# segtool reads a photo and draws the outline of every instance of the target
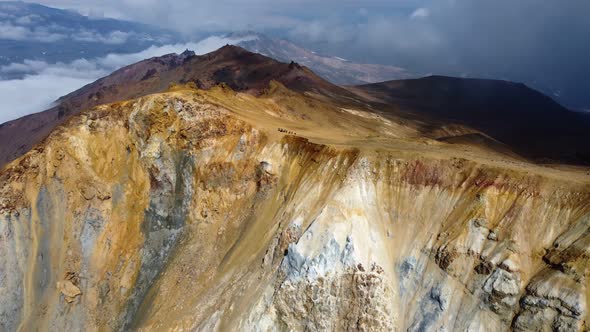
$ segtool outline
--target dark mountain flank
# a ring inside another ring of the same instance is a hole
[[[481,131],[497,140],[510,146],[518,153],[526,157],[538,160],[548,159],[573,163],[590,163],[590,117],[586,114],[572,111],[562,106],[547,96],[522,84],[498,80],[468,79],[439,76],[431,76],[419,79],[399,80],[359,86],[351,89],[379,104],[391,105],[434,123],[456,123],[465,125]]]

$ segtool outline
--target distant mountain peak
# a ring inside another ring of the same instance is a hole
[[[353,85],[367,83],[372,83],[395,79],[401,79],[415,76],[404,69],[399,67],[384,65],[355,63],[336,55],[322,55],[300,46],[293,42],[286,39],[273,38],[260,33],[248,32],[229,33],[226,37],[238,39],[243,38],[244,40],[238,41],[236,44],[245,48],[252,52],[259,53],[286,63],[293,61],[311,69],[317,74],[327,80],[333,83],[343,85]]]
[[[231,44],[227,44],[214,51],[207,54],[206,55],[211,57],[220,58],[229,58],[238,56],[246,54],[253,54],[253,53],[239,46]]]
[[[195,52],[188,49],[187,49],[179,55],[184,58],[186,58],[191,57],[196,55],[196,53]]]
[[[308,92],[329,96],[353,96],[350,92],[321,78],[308,69],[296,63],[283,63],[268,57],[248,51],[240,46],[226,45],[219,49],[203,55],[194,55],[193,51],[185,51],[180,54],[174,53],[148,59],[122,68],[109,75],[83,87],[59,99],[57,106],[47,111],[9,122],[0,127],[0,141],[7,142],[0,154],[0,166],[24,153],[41,140],[57,126],[80,111],[101,104],[126,100],[164,91],[171,85],[193,83],[199,88],[208,89],[222,83],[234,90],[259,95],[268,90],[271,81],[276,81],[291,90],[303,93]]]

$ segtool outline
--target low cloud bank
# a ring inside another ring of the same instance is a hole
[[[116,30],[105,33],[100,33],[96,31],[84,29],[73,31],[69,29],[57,26],[52,29],[42,26],[31,27],[20,25],[14,25],[9,22],[0,22],[0,39],[19,41],[33,41],[47,43],[51,43],[67,39],[82,42],[100,43],[114,45],[120,45],[125,43],[131,39],[154,39],[148,35],[134,32],[127,32]]]
[[[20,74],[24,75],[22,79],[0,80],[0,124],[26,115],[42,111],[50,107],[53,102],[60,97],[100,78],[122,67],[148,58],[171,53],[179,53],[187,49],[192,50],[199,54],[211,52],[227,44],[234,44],[253,38],[247,36],[240,38],[226,38],[218,36],[213,36],[195,43],[177,44],[161,46],[153,46],[141,52],[129,54],[110,54],[104,57],[91,59],[79,59],[69,63],[48,63],[43,61],[27,60],[21,63],[13,63],[0,67],[0,78]]]

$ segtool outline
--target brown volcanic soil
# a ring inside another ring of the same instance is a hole
[[[148,59],[121,69],[106,77],[95,82],[60,99],[61,103],[76,108],[88,108],[89,104],[106,103],[130,99],[166,90],[173,84],[184,84],[192,82],[199,88],[208,89],[218,84],[223,83],[236,91],[260,94],[268,85],[271,80],[275,80],[292,90],[300,92],[314,92],[324,94],[348,94],[346,90],[323,80],[308,69],[295,63],[285,64],[259,54],[249,52],[239,47],[227,45],[214,52],[200,56],[188,51],[178,55],[174,54]]]
[[[214,52],[199,56],[187,51],[180,55],[170,54],[145,60],[123,68],[101,79],[63,97],[58,100],[59,105],[46,111],[28,116],[0,125],[0,141],[2,145],[0,152],[0,168],[25,153],[42,140],[56,127],[82,110],[98,105],[131,99],[167,90],[173,84],[184,84],[192,82],[199,88],[208,89],[222,82],[236,91],[246,92],[257,95],[267,88],[271,80],[276,80],[293,91],[314,93],[330,97],[339,95],[352,97],[351,93],[322,79],[306,68],[295,63],[286,64],[261,55],[249,52],[239,47],[227,45]]]

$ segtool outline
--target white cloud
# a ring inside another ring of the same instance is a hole
[[[36,22],[36,21],[40,19],[40,16],[36,15],[25,15],[27,16],[23,16],[16,18],[14,22],[18,24],[19,25],[29,25]]]
[[[112,31],[103,34],[96,31],[88,30],[74,30],[54,24],[47,25],[47,26],[32,27],[26,26],[34,19],[30,16],[23,16],[14,21],[20,24],[15,25],[9,22],[0,22],[0,39],[24,41],[25,40],[50,43],[68,38],[75,41],[111,44],[124,44],[130,39],[144,39],[152,37],[145,35],[140,35],[134,32],[125,32],[117,30]]]
[[[9,22],[0,22],[0,39],[15,40],[31,40],[50,43],[66,38],[68,36],[63,34],[55,32],[49,31],[46,27],[41,27],[32,29],[27,27],[22,26],[14,25]]]
[[[0,73],[9,73],[7,74],[16,73],[27,73],[40,72],[48,66],[46,62],[42,61],[32,60],[27,59],[22,63],[13,63],[0,67]]]
[[[110,28],[107,21],[95,28],[77,16],[71,13],[67,17],[62,19],[58,16],[31,14],[29,9],[23,8],[12,8],[12,6],[5,7],[0,0],[0,40],[31,41],[50,43],[67,39],[73,42],[82,42],[99,43],[111,45],[120,45],[132,41],[152,41],[157,38],[158,39],[167,38],[164,36],[151,36],[149,32],[143,32],[140,27],[137,30],[121,31],[114,28]],[[166,43],[166,40],[160,40],[161,43]]]
[[[133,33],[129,33],[116,30],[111,32],[107,34],[101,34],[94,31],[83,30],[71,35],[71,38],[77,41],[88,42],[102,43],[109,44],[121,44],[126,43],[128,39],[134,35]]]
[[[355,27],[345,24],[340,21],[332,20],[320,20],[298,25],[290,31],[290,35],[298,39],[309,40],[307,41],[318,42],[329,41],[338,43],[347,41],[355,32]]]
[[[90,83],[93,79],[85,79],[55,75],[40,74],[36,75],[28,76],[20,80],[14,80],[0,81],[0,97],[2,101],[0,108],[0,123],[4,122],[29,114],[41,111],[46,109],[60,96],[64,95],[73,90],[86,84]]]
[[[0,39],[18,40],[22,40],[26,38],[29,32],[29,30],[23,27],[11,25],[11,24],[6,22],[2,22],[1,24],[0,22]]]
[[[429,10],[426,8],[418,8],[409,16],[412,18],[419,19],[423,18],[427,18],[430,14]]]
[[[187,49],[192,50],[199,54],[211,52],[227,44],[236,44],[242,41],[256,38],[247,36],[240,38],[228,38],[213,36],[196,43],[179,44],[160,46],[153,46],[141,52],[130,54],[110,54],[104,57],[93,59],[79,59],[69,63],[58,63],[50,64],[43,61],[26,60],[22,63],[14,63],[0,67],[0,74],[13,74],[18,73],[25,74],[24,78],[0,81],[0,123],[45,110],[58,98],[100,78],[124,66],[152,57],[173,53],[180,53]]]

